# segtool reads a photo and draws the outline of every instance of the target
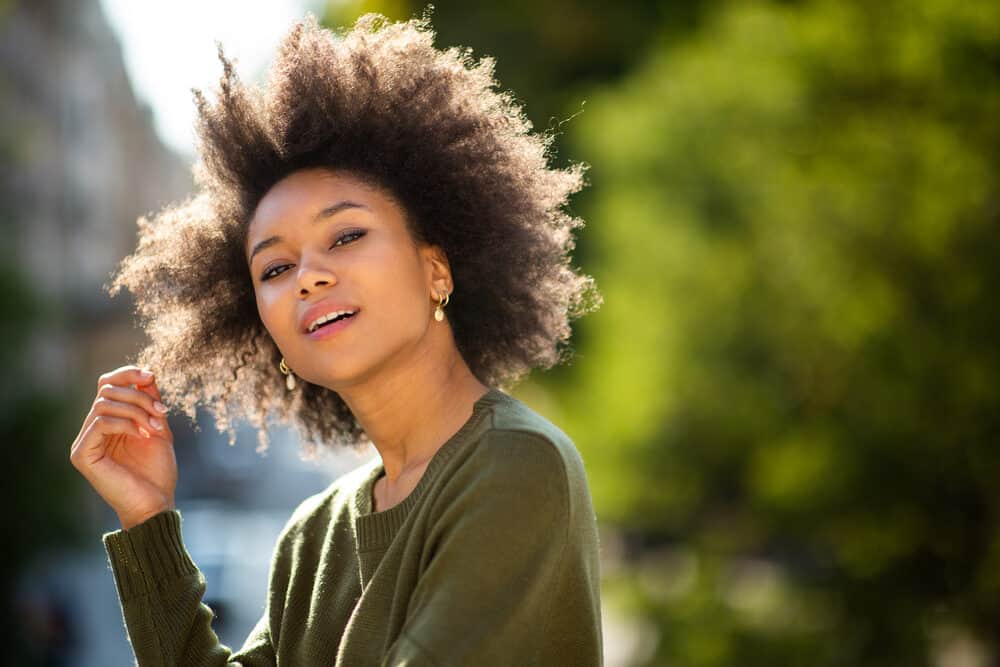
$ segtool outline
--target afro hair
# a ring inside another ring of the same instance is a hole
[[[562,210],[569,196],[584,186],[585,163],[558,170],[547,165],[554,134],[536,134],[511,93],[496,91],[493,57],[472,60],[470,48],[435,49],[428,16],[393,23],[380,14],[363,14],[349,30],[328,31],[309,13],[283,39],[263,87],[244,85],[218,45],[223,71],[213,103],[193,88],[197,112],[198,156],[193,166],[195,190],[191,196],[138,219],[138,248],[122,261],[108,288],[112,297],[123,287],[133,293],[142,328],[151,339],[133,361],[156,372],[163,397],[194,420],[197,404],[205,405],[234,445],[233,417],[243,417],[258,430],[258,453],[268,449],[268,420],[297,428],[311,459],[318,445],[360,447],[370,441],[338,393],[304,381],[289,392],[278,369],[281,354],[260,319],[245,253],[248,225],[258,203],[274,184],[297,169],[316,167],[344,170],[382,189],[403,204],[414,240],[441,246],[448,258],[456,291],[447,318],[462,357],[479,381],[505,390],[534,368],[546,369],[571,359],[570,320],[596,309],[603,303],[592,278],[571,268],[572,230],[585,224]]]

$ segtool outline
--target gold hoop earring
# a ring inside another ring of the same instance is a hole
[[[437,321],[442,321],[444,318],[444,314],[443,309],[448,303],[450,299],[450,296],[446,291],[443,300],[439,293],[438,297],[439,301],[438,305],[435,310],[434,316]]]
[[[295,377],[286,363],[283,357],[282,358],[279,367],[282,373],[286,375],[286,386],[289,391],[294,390],[296,385],[295,381]]]

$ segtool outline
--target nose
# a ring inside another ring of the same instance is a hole
[[[312,291],[322,287],[333,285],[337,282],[336,276],[328,268],[315,264],[308,264],[304,263],[298,271],[297,280],[301,296],[305,295]]]

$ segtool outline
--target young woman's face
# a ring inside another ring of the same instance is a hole
[[[394,200],[346,172],[307,168],[293,173],[276,184],[261,200],[251,219],[246,249],[259,315],[293,372],[305,380],[337,390],[365,380],[389,364],[410,359],[431,327],[447,325],[433,320],[437,292],[451,292],[450,276],[436,247],[416,246],[406,227],[404,212]],[[308,332],[318,316],[337,311],[353,311],[355,315]]]

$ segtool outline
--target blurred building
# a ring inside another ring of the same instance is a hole
[[[55,304],[62,319],[72,326],[47,328],[33,336],[33,364],[43,375],[40,380],[58,386],[120,354],[133,339],[128,298],[109,299],[101,288],[119,261],[133,249],[136,239],[135,218],[188,192],[192,186],[189,168],[161,144],[154,132],[150,110],[136,100],[126,75],[118,43],[102,14],[98,1],[44,0],[12,3],[0,20],[0,66],[4,70],[3,124],[11,160],[4,160],[5,207],[16,225],[17,255],[40,299]]]

